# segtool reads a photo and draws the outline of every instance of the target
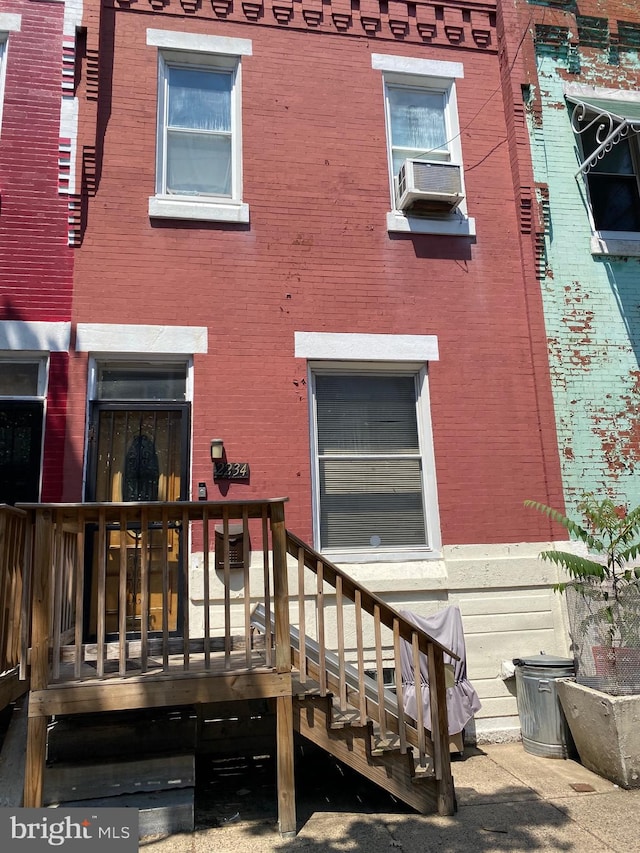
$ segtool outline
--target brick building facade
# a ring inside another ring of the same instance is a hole
[[[419,612],[458,602],[465,618],[471,673],[484,701],[478,734],[517,729],[514,691],[501,678],[501,661],[520,653],[565,650],[561,610],[549,588],[555,573],[540,567],[535,555],[553,531],[522,504],[528,497],[559,504],[562,498],[540,295],[531,280],[535,274],[529,161],[524,107],[515,103],[506,62],[500,60],[503,20],[494,4],[319,3],[85,2],[76,77],[80,109],[76,183],[83,203],[74,224],[75,272],[69,418],[64,495],[67,500],[156,496],[162,498],[289,496],[286,524],[380,594]],[[396,195],[395,175],[405,160],[429,163],[435,174],[453,175],[460,185],[417,190],[417,209]],[[136,442],[159,454],[147,482],[127,480],[125,458]],[[224,441],[223,462],[237,463],[242,479],[213,478],[212,439]],[[200,572],[201,555],[195,542],[190,570]]]
[[[73,61],[70,82],[65,71],[65,55],[74,44],[76,4],[60,2],[35,3],[28,0],[5,0],[0,11],[0,366],[0,407],[1,437],[0,459],[1,501],[60,500],[62,487],[72,290],[72,253],[68,238],[71,141],[74,131]]]

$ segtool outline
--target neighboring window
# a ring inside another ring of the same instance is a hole
[[[21,15],[12,13],[0,13],[0,130],[2,123],[2,113],[4,97],[4,90],[6,71],[8,42],[10,33],[21,31]]]
[[[432,471],[427,470],[432,464],[422,444],[425,431],[421,409],[426,393],[426,370],[384,367],[343,370],[319,366],[312,369],[315,412],[316,481],[316,523],[318,544],[321,549],[345,552],[404,552],[433,548],[429,530],[429,511],[435,509]]]
[[[6,35],[0,32],[0,130],[2,123],[2,112],[4,97],[5,60],[6,48]]]
[[[226,52],[251,53],[250,42],[245,40],[190,36],[186,34],[149,30],[147,43],[160,46],[157,135],[156,196],[150,199],[149,215],[172,218],[188,218],[238,222],[248,222],[248,206],[242,202],[242,183],[240,55],[232,55]]]
[[[46,360],[36,358],[26,359],[0,359],[0,503],[35,502],[39,500],[44,412],[44,399],[46,383]]]
[[[385,107],[392,212],[388,216],[388,230],[410,230],[434,233],[469,235],[474,233],[474,223],[466,215],[463,169],[455,86],[455,79],[463,76],[462,64],[373,54],[372,67],[383,71]]]
[[[638,135],[633,134],[617,141],[591,166],[585,175],[594,226],[597,231],[640,232],[640,193],[638,177],[640,173],[639,162]],[[597,115],[588,113],[580,123],[580,138],[584,159],[588,159],[601,146],[598,136],[599,121]]]

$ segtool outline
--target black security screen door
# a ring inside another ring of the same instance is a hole
[[[141,501],[183,501],[187,494],[187,449],[189,418],[187,404],[156,404],[134,403],[95,403],[92,413],[92,451],[88,482],[88,499],[100,502]],[[166,539],[162,530],[150,530],[148,543],[149,607],[147,614],[141,613],[141,538],[135,530],[122,531],[118,528],[107,530],[106,555],[106,627],[108,633],[116,632],[118,624],[118,596],[122,546],[126,549],[127,571],[127,631],[139,633],[142,619],[146,619],[148,631],[178,630],[179,608],[181,533],[179,529],[170,529]],[[94,636],[96,624],[94,611],[98,566],[98,549],[94,549],[93,563],[91,567],[92,607],[89,633]],[[164,584],[168,584],[168,624],[163,623]]]
[[[2,401],[0,405],[0,503],[13,504],[23,502],[36,502],[39,498],[39,490],[43,418],[43,403],[36,401]]]

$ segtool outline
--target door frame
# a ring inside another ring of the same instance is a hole
[[[191,401],[177,402],[159,400],[147,401],[132,400],[120,401],[90,400],[89,404],[87,462],[87,474],[85,484],[85,501],[93,503],[96,499],[99,415],[103,411],[154,411],[158,412],[181,411],[183,415],[180,432],[180,492],[179,501],[188,501],[189,489],[189,444],[191,425],[190,421]],[[90,622],[95,532],[95,525],[89,525],[87,531],[85,566],[84,618],[83,633],[86,639],[90,640],[92,636]],[[183,604],[185,592],[182,561],[189,558],[189,529],[179,531],[178,540],[179,544],[177,578],[177,621],[175,630],[168,632],[173,636],[181,636],[183,624]],[[127,631],[126,639],[135,639],[141,632]],[[115,639],[116,635],[108,634],[106,639]],[[149,632],[150,637],[163,632]]]

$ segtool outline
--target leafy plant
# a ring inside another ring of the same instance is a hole
[[[640,566],[631,565],[640,557],[640,506],[630,510],[625,506],[616,505],[610,498],[598,499],[592,494],[586,494],[577,506],[584,518],[584,523],[580,524],[547,505],[529,500],[524,504],[543,513],[566,529],[572,537],[587,545],[588,556],[557,550],[548,550],[540,554],[541,558],[561,566],[573,579],[571,586],[586,599],[591,601],[589,614],[580,625],[580,633],[584,634],[597,623],[605,625],[608,644],[623,643],[627,640],[638,642],[637,629],[640,604]],[[568,583],[554,584],[555,591],[564,592]]]

